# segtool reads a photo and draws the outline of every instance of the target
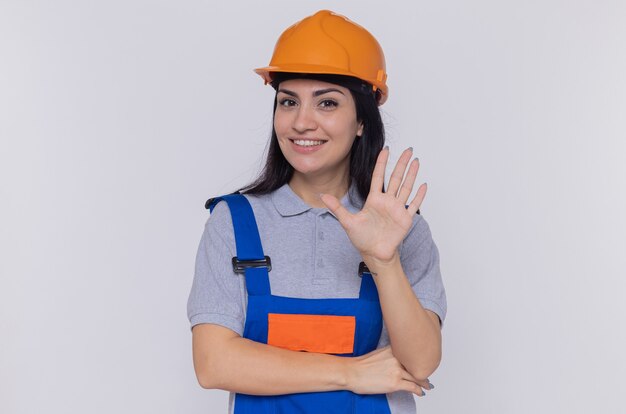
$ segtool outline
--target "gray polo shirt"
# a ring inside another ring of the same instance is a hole
[[[358,275],[358,264],[363,260],[335,216],[327,208],[311,208],[287,184],[267,195],[245,195],[254,211],[264,252],[272,261],[272,269],[269,273],[272,295],[302,298],[358,298],[361,279]],[[187,312],[191,326],[202,323],[219,324],[243,336],[247,301],[244,276],[233,272],[231,260],[236,251],[230,212],[226,202],[219,202],[206,222],[197,253],[194,280],[188,300]],[[423,307],[437,313],[443,325],[447,311],[446,297],[439,266],[439,254],[427,223],[421,215],[415,215],[412,226],[400,249],[401,263],[415,294]],[[392,414],[406,414],[417,412],[412,393],[400,391],[387,395]],[[358,212],[364,203],[353,184],[340,202],[351,212]],[[388,345],[389,339],[384,322],[378,348]],[[229,413],[233,412],[234,393],[230,394]]]

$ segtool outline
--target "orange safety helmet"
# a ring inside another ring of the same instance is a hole
[[[253,70],[262,77],[266,84],[272,82],[272,72],[281,72],[346,75],[355,77],[370,84],[374,92],[379,91],[378,105],[382,105],[388,97],[387,77],[385,60],[382,48],[375,38],[365,29],[343,16],[328,10],[322,10],[305,18],[286,29],[277,41],[269,66]]]

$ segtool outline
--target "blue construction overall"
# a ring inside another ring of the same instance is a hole
[[[382,329],[382,315],[376,287],[371,275],[362,262],[353,277],[362,277],[359,298],[302,299],[272,295],[268,273],[271,269],[271,259],[264,255],[254,213],[247,199],[241,194],[230,194],[211,199],[206,203],[211,212],[219,200],[226,201],[231,213],[235,238],[237,256],[232,259],[235,272],[244,273],[248,299],[246,318],[243,337],[259,342],[292,350],[324,353],[348,357],[361,356],[376,349]],[[234,414],[296,414],[300,413],[355,414],[391,414],[385,394],[358,394],[345,390],[298,393],[279,395],[261,396],[236,393]]]

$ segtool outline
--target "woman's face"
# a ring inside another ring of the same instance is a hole
[[[348,171],[350,150],[356,136],[362,134],[363,126],[356,118],[355,104],[349,89],[332,83],[311,79],[291,79],[280,83],[277,93],[277,106],[274,116],[274,127],[282,153],[296,172],[309,176],[335,177]]]

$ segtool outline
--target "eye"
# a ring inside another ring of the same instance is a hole
[[[279,104],[282,106],[286,107],[290,107],[296,105],[296,102],[292,99],[286,98],[282,98],[284,99],[279,100]]]
[[[331,99],[326,99],[320,102],[321,107],[326,109],[326,108],[330,109],[335,108],[338,104],[337,102]]]

